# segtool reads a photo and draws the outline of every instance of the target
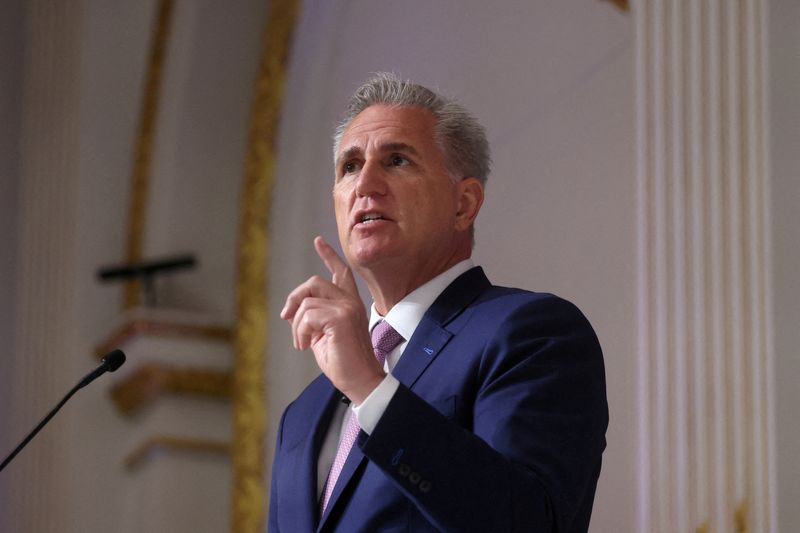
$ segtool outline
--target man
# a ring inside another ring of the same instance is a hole
[[[338,531],[345,532],[428,531],[510,532],[515,531],[587,531],[608,423],[602,350],[590,325],[574,306],[554,296],[492,286],[480,268],[472,265],[473,225],[482,204],[489,167],[489,150],[482,127],[459,105],[419,86],[382,73],[356,90],[335,139],[335,179],[333,194],[339,237],[346,262],[319,236],[313,244],[333,279],[314,276],[291,292],[280,315],[291,324],[295,349],[311,348],[322,373],[286,410],[281,421],[273,468],[269,524],[272,532]],[[364,279],[374,300],[369,317],[360,300],[351,268]]]

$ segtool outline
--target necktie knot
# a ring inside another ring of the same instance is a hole
[[[381,365],[383,365],[388,354],[403,341],[403,337],[385,320],[381,320],[372,330],[371,338],[376,357]]]

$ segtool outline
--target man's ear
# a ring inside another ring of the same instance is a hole
[[[468,230],[472,225],[479,212],[484,199],[484,191],[483,186],[477,178],[472,177],[468,177],[463,179],[456,184],[457,203],[456,222],[456,229],[463,231]]]

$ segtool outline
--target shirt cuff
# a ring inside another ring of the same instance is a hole
[[[399,387],[399,381],[389,373],[381,382],[359,406],[352,405],[351,408],[358,421],[359,425],[367,434],[371,434],[385,411],[390,401]]]

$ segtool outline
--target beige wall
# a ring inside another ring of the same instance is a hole
[[[330,132],[349,92],[373,70],[392,70],[456,96],[487,125],[495,162],[477,232],[476,257],[496,283],[558,293],[580,305],[595,326],[605,351],[611,418],[606,452],[591,531],[635,531],[638,434],[635,338],[635,179],[633,18],[608,2],[575,0],[491,3],[460,0],[391,2],[305,0],[288,80],[272,218],[270,308],[278,311],[288,290],[310,274],[323,273],[310,244],[315,234],[336,242],[330,199],[331,177]],[[200,255],[200,268],[191,275],[174,277],[164,285],[166,304],[208,312],[224,321],[232,318],[235,233],[247,116],[267,3],[257,0],[228,3],[206,1],[178,2],[154,164],[156,183],[146,247],[149,254],[192,251]],[[74,3],[82,39],[63,54],[81,67],[60,82],[79,96],[60,103],[78,118],[78,163],[68,178],[76,184],[67,222],[75,227],[74,249],[67,256],[74,275],[56,286],[58,297],[69,304],[72,346],[37,357],[11,349],[0,361],[0,410],[18,412],[13,425],[0,412],[0,453],[4,453],[93,362],[88,354],[118,316],[119,291],[94,282],[96,266],[121,261],[132,147],[154,1],[116,3],[88,0]],[[33,513],[35,501],[63,501],[48,523],[64,532],[117,531],[130,476],[120,467],[131,422],[120,418],[106,399],[106,382],[80,392],[32,447],[61,450],[52,488],[19,476],[0,476],[0,490],[18,495],[2,501],[22,513]],[[772,20],[786,46],[773,49],[774,249],[780,466],[796,464],[789,416],[798,399],[796,344],[796,259],[797,137],[797,78],[796,6],[792,0],[773,0]],[[14,164],[20,91],[31,75],[19,65],[25,47],[45,35],[24,36],[26,17],[46,9],[47,2],[3,3],[0,20],[19,22],[0,38],[14,40],[0,52],[0,79],[20,81],[1,85],[2,131],[0,135],[0,245],[11,250],[0,264],[0,342],[12,346],[11,335],[18,318],[12,294],[19,280],[10,268],[22,259],[35,260],[35,250],[15,243],[25,215],[14,199],[25,176]],[[270,323],[270,364],[268,372],[270,450],[279,413],[317,371],[310,355],[292,352],[288,328],[273,314]],[[789,468],[779,468],[783,524],[798,524],[794,509],[798,485]],[[49,376],[41,389],[7,399],[12,376],[28,376],[23,384],[32,388],[37,371]],[[32,106],[21,111],[28,119],[57,123],[62,116]],[[9,511],[0,513],[0,531],[25,521]],[[25,473],[36,456],[28,450],[10,467]],[[23,401],[34,393],[43,399],[33,409]],[[49,492],[48,496],[22,500],[19,494]],[[178,520],[166,530],[183,531]]]

